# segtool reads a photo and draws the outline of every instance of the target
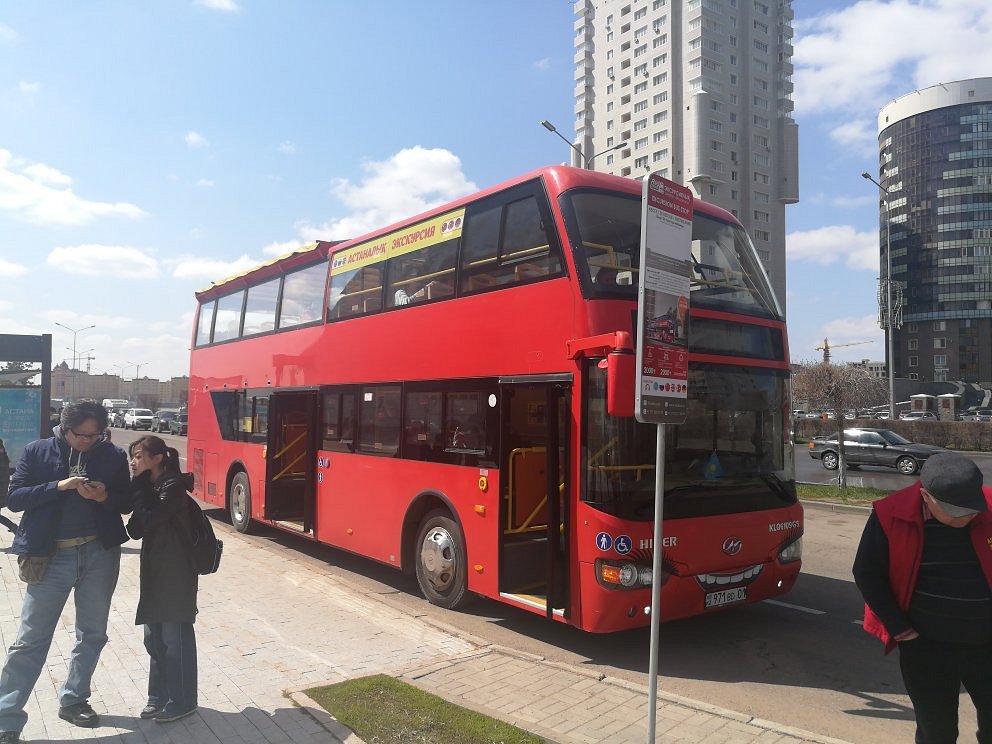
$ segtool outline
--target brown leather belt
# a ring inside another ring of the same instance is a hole
[[[90,536],[86,536],[56,540],[55,545],[56,549],[63,549],[77,547],[97,539],[97,535],[92,535]]]

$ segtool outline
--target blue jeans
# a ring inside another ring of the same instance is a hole
[[[148,692],[148,704],[160,707],[170,704],[170,709],[186,711],[197,707],[197,660],[194,628],[192,623],[154,623],[144,625],[144,645],[150,657]]]
[[[0,731],[21,731],[28,720],[23,709],[44,667],[53,637],[69,595],[73,590],[76,615],[75,630],[76,640],[71,653],[68,675],[59,692],[60,705],[64,707],[87,701],[91,694],[90,683],[101,652],[108,639],[106,633],[112,596],[119,576],[121,553],[120,546],[106,550],[98,539],[80,546],[58,550],[51,558],[41,582],[26,585],[19,631],[0,672]]]

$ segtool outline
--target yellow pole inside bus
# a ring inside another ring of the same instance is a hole
[[[657,713],[657,681],[659,669],[660,644],[660,605],[662,562],[665,445],[665,424],[657,424],[655,497],[652,576],[652,596],[650,612],[650,641],[648,714],[647,735],[647,744],[654,744]]]

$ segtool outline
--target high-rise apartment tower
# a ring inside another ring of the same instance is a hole
[[[885,248],[891,244],[891,273],[894,284],[893,346],[895,375],[921,381],[960,381],[990,386],[992,379],[992,157],[992,77],[937,84],[899,97],[881,109],[878,120],[880,161],[879,182],[886,191],[880,202],[881,275],[884,279],[889,262]]]
[[[785,305],[785,205],[798,201],[798,128],[792,117],[792,0],[575,0],[575,142],[583,157],[573,154],[573,164],[637,179],[656,171],[691,188],[696,195],[736,214],[751,235],[784,309]]]

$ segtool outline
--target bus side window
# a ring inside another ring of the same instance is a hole
[[[556,244],[546,227],[537,198],[531,194],[523,198],[476,212],[469,212],[466,219],[462,242],[461,278],[463,292],[471,292],[539,279],[562,273],[562,263]]]
[[[371,454],[395,455],[399,448],[399,437],[401,425],[400,416],[400,386],[363,386],[359,417],[359,432],[358,451]]]
[[[383,264],[376,264],[332,275],[328,307],[328,318],[333,319],[363,315],[380,310],[382,306],[382,284]]]
[[[386,293],[387,306],[393,307],[449,297],[454,294],[455,261],[458,241],[454,239],[416,251],[394,257],[388,263],[388,272],[389,282]]]

